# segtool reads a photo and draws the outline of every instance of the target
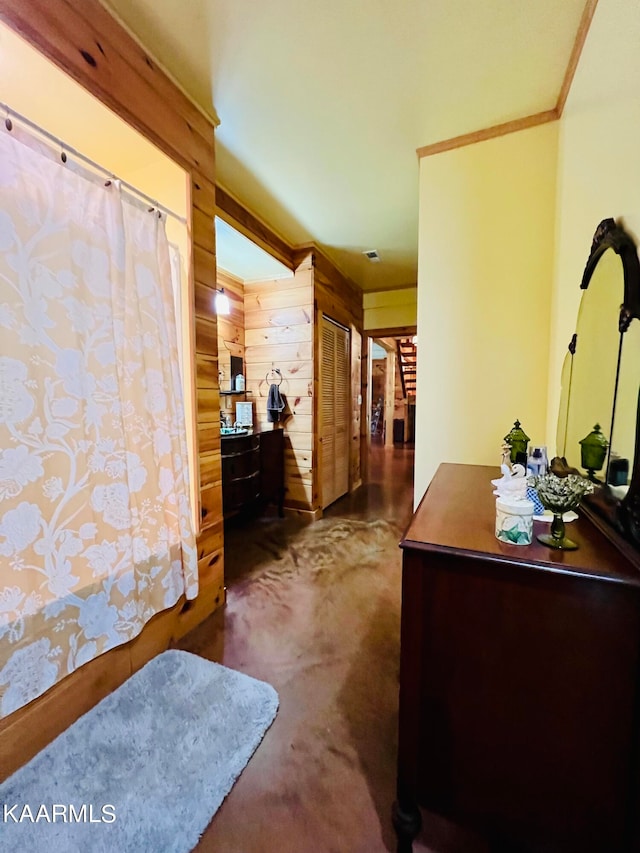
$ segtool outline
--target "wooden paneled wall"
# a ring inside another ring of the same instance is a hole
[[[218,320],[218,372],[221,390],[230,390],[231,366],[231,355],[244,358],[245,348],[244,284],[242,280],[223,271],[218,268],[217,275],[218,288],[223,288],[230,301],[230,315],[219,315]]]
[[[224,602],[224,558],[220,430],[218,380],[218,327],[214,304],[217,276],[215,257],[215,183],[202,175],[191,173],[191,187],[193,211],[192,232],[194,294],[197,421],[201,529],[197,539],[200,590],[196,600],[186,603],[178,619],[178,626],[173,639],[181,638]]]
[[[192,253],[190,284],[194,316],[196,360],[196,387],[189,390],[197,400],[202,529],[198,539],[200,594],[194,602],[180,604],[153,619],[136,640],[102,655],[54,686],[48,693],[0,722],[0,776],[10,772],[157,653],[198,623],[224,601],[223,550],[217,357],[217,324],[207,293],[216,286],[215,238],[212,220],[215,214],[214,127],[97,0],[0,0],[0,19],[185,169],[191,203],[190,230]]]
[[[314,374],[313,353],[314,330],[313,291],[313,268],[309,257],[298,265],[292,278],[258,282],[245,282],[245,355],[247,388],[255,405],[257,423],[262,430],[275,427],[267,421],[266,403],[270,384],[268,373],[273,368],[278,368],[282,374],[281,392],[286,399],[287,405],[282,426],[285,432],[285,507],[310,511],[314,505],[313,406],[313,378]]]
[[[311,251],[314,270],[314,294],[317,308],[346,327],[354,326],[361,331],[363,327],[363,296],[362,291],[343,275],[316,246]]]
[[[360,485],[365,474],[368,446],[366,404],[368,338],[362,336],[363,320],[362,292],[342,274],[315,244],[292,248],[259,219],[222,188],[218,187],[216,197],[217,215],[295,271],[292,279],[244,282],[245,334],[245,367],[248,397],[255,405],[257,426],[262,429],[274,428],[266,419],[266,402],[269,386],[266,376],[271,367],[279,367],[283,376],[282,391],[290,406],[282,427],[285,432],[286,463],[285,480],[286,490],[285,505],[289,508],[311,513],[318,518],[322,507],[318,473],[321,462],[318,411],[319,322],[323,312],[350,329],[351,335],[351,405],[349,487],[352,491]]]

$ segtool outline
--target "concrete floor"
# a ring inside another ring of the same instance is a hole
[[[369,484],[334,504],[319,523],[305,526],[292,519],[263,518],[227,529],[224,553],[228,603],[183,640],[181,647],[271,683],[279,693],[280,707],[275,722],[201,839],[199,853],[380,853],[396,850],[390,816],[395,784],[400,608],[401,554],[397,544],[412,512],[413,451],[372,447]],[[415,853],[482,853],[486,848],[432,816],[426,818],[422,837],[414,846]]]

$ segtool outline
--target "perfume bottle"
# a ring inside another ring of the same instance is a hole
[[[532,446],[527,462],[527,470],[530,475],[535,476],[539,476],[543,475],[547,472],[548,464],[547,450],[545,446]]]

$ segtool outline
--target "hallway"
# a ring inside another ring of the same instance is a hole
[[[186,637],[181,647],[271,683],[280,695],[280,709],[272,728],[203,836],[197,850],[219,853],[382,853],[396,849],[390,816],[395,784],[401,558],[398,542],[412,511],[412,450],[373,448],[369,484],[334,504],[320,522],[305,526],[292,519],[262,518],[247,526],[226,531],[227,604]],[[446,846],[446,853],[474,849],[468,846]],[[434,848],[415,845],[416,853]]]

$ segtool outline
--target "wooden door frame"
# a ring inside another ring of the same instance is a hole
[[[363,341],[366,335],[367,345],[367,370],[366,393],[366,451],[368,456],[371,449],[371,434],[370,430],[371,420],[372,394],[372,378],[371,369],[372,361],[371,354],[373,341],[379,338],[390,337],[410,337],[417,334],[417,325],[409,325],[407,326],[389,327],[373,329],[365,329],[363,332]],[[363,470],[368,472],[368,465],[364,465]]]

